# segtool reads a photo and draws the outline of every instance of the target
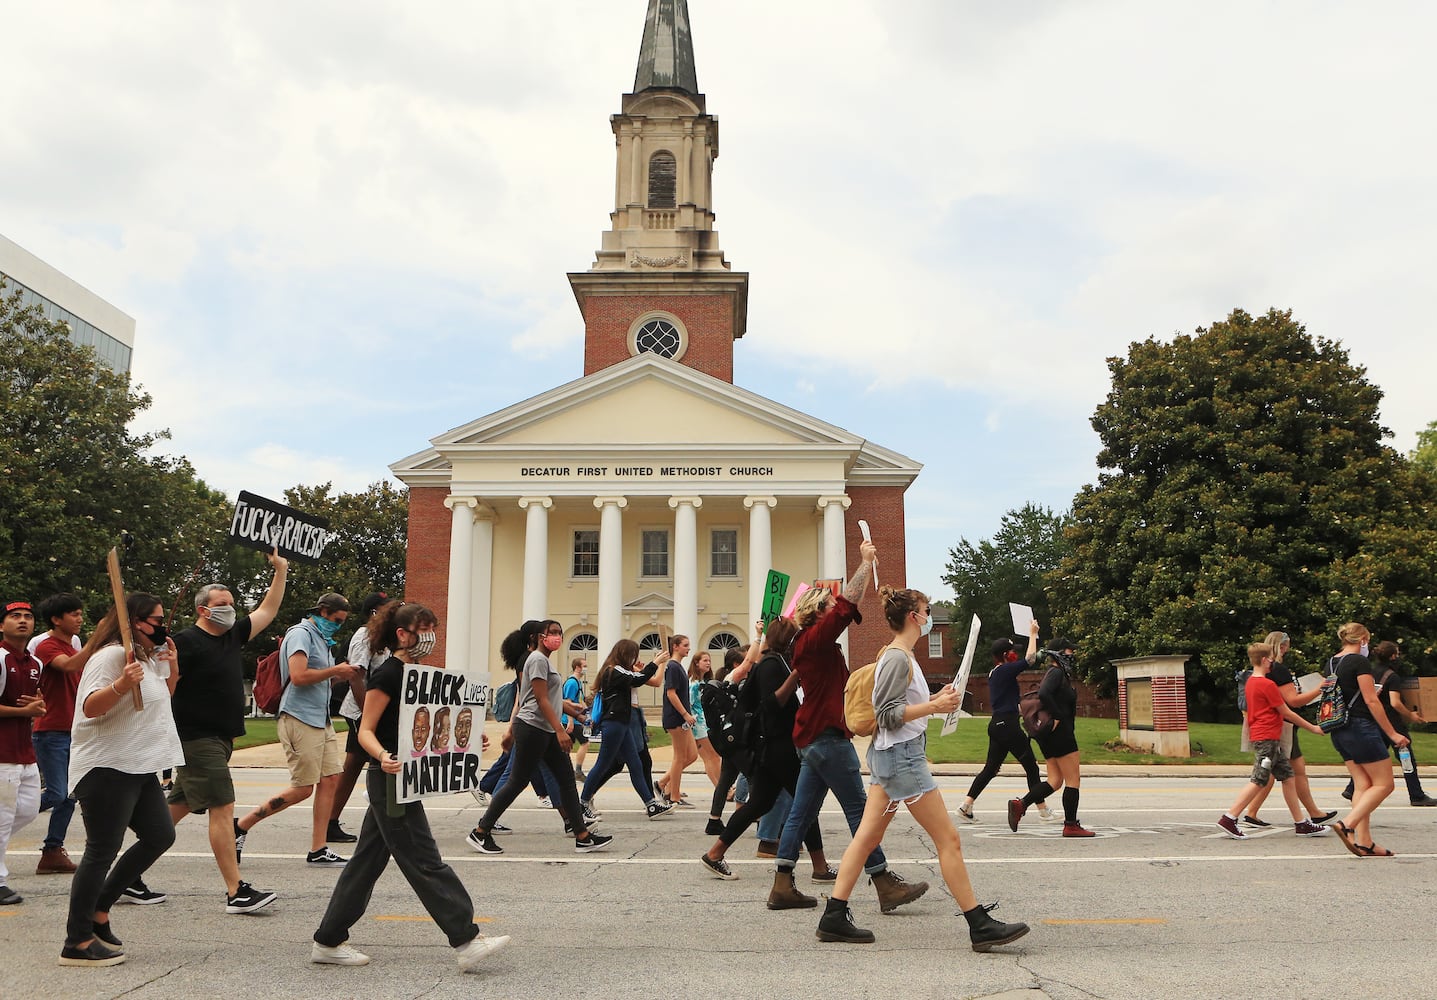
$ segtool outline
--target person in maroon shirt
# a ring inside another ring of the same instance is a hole
[[[32,720],[45,715],[45,702],[39,691],[40,665],[25,649],[35,622],[30,602],[15,599],[0,605],[0,693],[0,782],[8,786],[0,796],[0,905],[13,905],[23,901],[23,897],[8,886],[8,869],[4,863],[10,837],[36,818],[39,809],[40,781],[31,735]]]
[[[793,742],[802,760],[793,802],[782,832],[777,854],[775,882],[768,901],[770,910],[811,906],[794,887],[794,872],[805,831],[816,820],[827,793],[832,790],[844,812],[851,834],[859,828],[867,800],[858,760],[844,716],[844,690],[850,672],[838,640],[851,624],[863,620],[857,606],[869,587],[877,548],[866,540],[860,546],[861,562],[839,596],[819,587],[805,592],[795,608],[794,617],[802,629],[794,644],[792,661],[803,691],[803,700],[796,717]],[[909,882],[889,869],[881,845],[868,856],[864,868],[878,892],[881,912],[887,913],[922,896],[929,889],[926,882]]]
[[[83,603],[74,594],[55,594],[40,603],[39,620],[49,625],[50,631],[35,648],[34,655],[41,665],[39,688],[46,705],[46,713],[34,722],[32,740],[44,787],[40,802],[40,811],[52,811],[36,871],[36,875],[73,873],[77,867],[64,848],[65,837],[75,809],[75,802],[69,796],[68,777],[72,727],[77,692],[82,670],[90,657],[91,649],[79,647],[78,634],[84,619]]]

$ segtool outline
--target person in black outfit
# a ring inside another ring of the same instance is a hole
[[[750,792],[747,802],[737,809],[712,847],[699,860],[717,878],[729,880],[738,878],[724,860],[725,852],[747,829],[773,807],[782,789],[794,795],[800,764],[792,735],[799,702],[795,695],[800,678],[786,660],[800,629],[792,619],[779,617],[770,624],[764,638],[764,653],[756,666],[744,695],[757,700],[761,739],[750,778]],[[823,853],[821,833],[816,818],[806,831],[804,841],[814,864],[815,880],[832,882],[838,874],[829,868]],[[805,896],[807,906],[817,906],[817,899]]]
[[[633,724],[633,692],[640,686],[658,686],[657,671],[668,659],[668,651],[661,651],[653,662],[636,670],[640,652],[639,644],[624,638],[618,641],[604,661],[596,677],[595,689],[601,696],[601,718],[594,720],[602,735],[598,758],[591,767],[580,795],[581,809],[593,814],[592,799],[608,780],[626,765],[629,770],[631,783],[644,806],[648,819],[656,819],[669,814],[677,806],[658,800],[644,765]]]
[[[1040,685],[1039,694],[1044,708],[1054,720],[1053,728],[1047,733],[1035,737],[1046,761],[1047,779],[1023,797],[1010,800],[1008,808],[1008,823],[1015,833],[1028,806],[1041,802],[1061,789],[1064,814],[1062,836],[1068,838],[1093,837],[1095,833],[1084,828],[1077,818],[1080,778],[1079,750],[1074,729],[1078,696],[1069,675],[1074,665],[1074,643],[1068,638],[1057,638],[1047,652],[1053,662]]]
[[[1394,729],[1405,737],[1410,735],[1409,724],[1428,724],[1419,711],[1408,708],[1401,699],[1402,675],[1399,669],[1400,649],[1393,641],[1382,641],[1372,647],[1373,673],[1383,706]],[[1426,794],[1421,784],[1414,756],[1412,772],[1402,772],[1411,805],[1423,807],[1437,806],[1437,801]],[[1353,795],[1354,784],[1351,778],[1341,797],[1350,801]]]
[[[723,832],[725,826],[722,816],[731,791],[740,774],[737,755],[731,754],[721,759],[719,779],[715,786],[705,832],[708,836],[717,836]],[[756,663],[759,653],[759,642],[725,652],[725,662],[718,675],[718,684],[727,683],[736,688]],[[710,723],[712,735],[717,736],[720,728],[720,720],[715,719]],[[762,622],[756,624],[755,635],[762,635]]]
[[[1009,637],[995,640],[991,648],[994,665],[988,676],[992,713],[987,730],[989,741],[985,765],[973,781],[962,804],[957,809],[958,818],[970,823],[976,823],[973,808],[977,798],[997,774],[1009,754],[1023,767],[1030,792],[1037,787],[1041,780],[1035,756],[1028,736],[1022,727],[1018,706],[1020,694],[1018,680],[1021,673],[1038,662],[1038,624],[1034,620],[1030,627],[1029,643],[1024,658],[1019,658],[1014,642]],[[1039,803],[1040,812],[1046,820],[1051,815],[1045,804]]]

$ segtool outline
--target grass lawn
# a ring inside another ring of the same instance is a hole
[[[1082,762],[1088,763],[1145,764],[1222,764],[1251,765],[1252,755],[1240,751],[1241,728],[1238,724],[1189,723],[1189,735],[1193,753],[1191,758],[1172,758],[1120,749],[1109,749],[1104,745],[1117,740],[1118,728],[1116,719],[1077,718],[1076,727]],[[935,763],[982,763],[986,757],[987,739],[987,717],[960,720],[955,732],[947,737],[938,736],[942,720],[934,720],[930,725],[927,756]],[[1329,738],[1303,731],[1298,736],[1306,761],[1315,764],[1342,764]],[[1437,733],[1413,732],[1414,754],[1419,762],[1437,759]]]

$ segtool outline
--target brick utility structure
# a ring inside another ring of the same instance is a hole
[[[1185,684],[1186,655],[1157,655],[1113,660],[1118,675],[1119,739],[1133,748],[1173,757],[1191,757]]]
[[[501,637],[527,618],[554,617],[566,627],[563,662],[583,651],[593,667],[621,637],[657,649],[661,629],[690,636],[695,650],[719,650],[751,641],[768,570],[779,569],[798,581],[845,577],[857,558],[860,519],[867,519],[880,552],[880,581],[897,584],[906,578],[904,496],[921,464],[853,433],[734,385],[734,345],[746,332],[749,275],[732,270],[720,245],[710,183],[719,148],[719,127],[697,85],[687,7],[683,0],[649,0],[634,87],[611,120],[616,152],[614,203],[591,268],[567,275],[585,327],[582,377],[432,438],[429,447],[390,466],[411,491],[406,595],[443,611],[439,661],[481,679],[497,666]],[[850,660],[866,663],[889,634],[871,597],[866,621],[852,631]]]

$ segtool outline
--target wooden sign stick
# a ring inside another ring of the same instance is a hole
[[[118,548],[114,547],[108,552],[107,565],[121,641],[127,661],[133,657],[133,639],[127,611],[125,592],[121,576]],[[133,704],[136,711],[142,710],[144,703],[142,694],[138,685],[131,690]]]

